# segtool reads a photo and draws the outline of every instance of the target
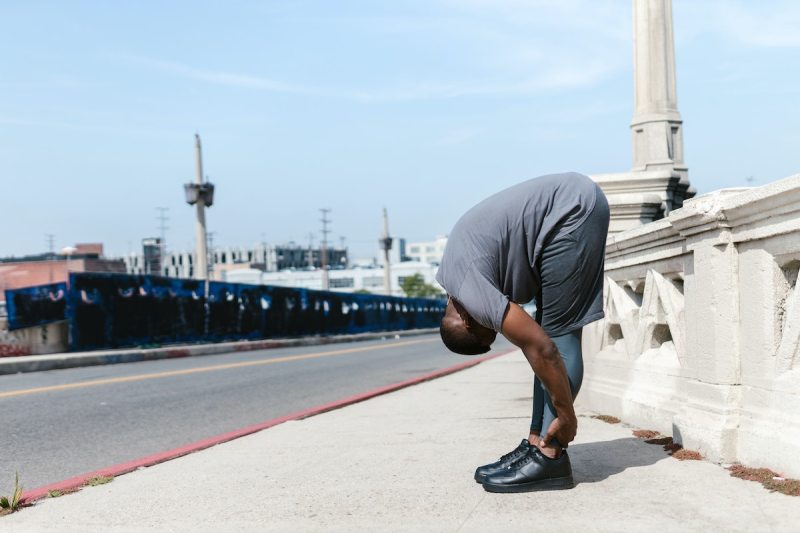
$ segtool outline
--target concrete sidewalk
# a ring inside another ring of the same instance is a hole
[[[570,449],[577,487],[568,491],[519,494],[489,494],[472,479],[474,468],[513,448],[524,435],[529,422],[531,371],[518,351],[464,371],[307,419],[291,422],[162,464],[119,477],[111,483],[53,499],[47,499],[0,520],[0,530],[5,532],[80,531],[350,531],[662,531],[796,531],[800,522],[800,499],[766,491],[758,484],[733,478],[722,467],[705,461],[680,461],[668,456],[660,446],[646,444],[632,436],[630,427],[612,425],[581,415],[578,437]]]

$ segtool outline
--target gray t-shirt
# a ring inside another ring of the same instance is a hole
[[[476,205],[461,217],[450,234],[436,278],[450,296],[459,301],[477,322],[499,332],[509,299],[520,304],[529,302],[535,298],[541,287],[539,260],[544,245],[557,235],[568,233],[582,223],[595,206],[597,186],[589,177],[577,173],[563,173],[534,178],[499,192]]]

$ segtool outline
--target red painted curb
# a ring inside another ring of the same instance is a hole
[[[350,405],[404,388],[454,373],[509,353],[517,348],[513,348],[504,351],[477,358],[427,374],[351,396],[266,421],[165,451],[111,466],[32,489],[23,493],[21,503],[29,504],[47,496],[50,491],[71,491],[82,488],[90,479],[97,477],[115,477],[142,468],[151,466],[251,434],[289,421],[302,419]]]

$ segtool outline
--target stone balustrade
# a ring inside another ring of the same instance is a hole
[[[579,401],[590,409],[619,417],[638,426],[669,433],[687,448],[697,450],[712,460],[770,467],[791,476],[800,477],[800,291],[796,288],[800,260],[800,174],[759,188],[722,190],[686,201],[682,208],[671,212],[668,217],[609,237],[606,256],[605,319],[586,327],[584,335],[586,376]]]

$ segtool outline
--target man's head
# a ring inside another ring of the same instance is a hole
[[[449,298],[445,314],[441,321],[440,328],[440,334],[443,341],[449,350],[462,355],[475,355],[488,352],[496,337],[496,332],[476,322],[463,307],[455,299]]]

